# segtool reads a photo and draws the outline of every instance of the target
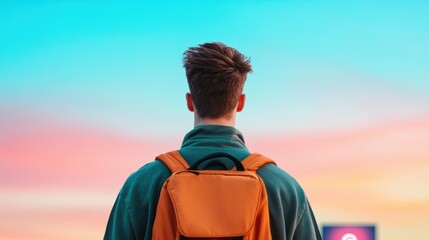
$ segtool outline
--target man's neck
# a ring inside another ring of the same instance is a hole
[[[223,117],[214,119],[210,118],[205,118],[203,119],[195,115],[194,120],[194,127],[198,126],[199,125],[222,125],[226,126],[235,127],[235,114],[230,118],[225,118]]]

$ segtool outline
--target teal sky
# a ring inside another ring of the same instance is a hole
[[[183,52],[189,47],[204,42],[219,41],[236,48],[244,54],[251,57],[254,71],[249,77],[245,90],[248,96],[247,107],[239,119],[239,126],[247,131],[298,132],[353,127],[388,118],[399,118],[427,113],[429,98],[427,93],[429,89],[429,3],[424,1],[208,1],[188,1],[180,4],[174,1],[117,2],[113,1],[1,1],[0,6],[0,106],[13,111],[30,110],[41,115],[136,135],[163,133],[183,134],[192,127],[192,115],[186,112],[184,98],[187,87],[181,60]],[[172,125],[170,119],[174,119],[178,123]],[[266,124],[268,116],[271,124]]]

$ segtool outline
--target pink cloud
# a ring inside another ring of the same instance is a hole
[[[153,139],[138,139],[93,128],[62,123],[48,118],[20,113],[14,115],[9,112],[0,121],[0,130],[7,133],[0,135],[0,158],[1,162],[0,185],[6,187],[27,186],[31,187],[44,186],[66,186],[104,187],[111,188],[113,183],[116,187],[119,182],[123,182],[127,176],[145,163],[153,160],[156,155],[179,145],[168,140]]]
[[[134,171],[147,162],[152,161],[157,154],[176,148],[181,144],[176,140],[183,136],[170,139],[140,139],[88,127],[62,123],[38,116],[34,114],[9,112],[0,121],[0,129],[8,134],[0,134],[0,150],[1,168],[0,183],[3,187],[12,186],[60,186],[67,185],[71,186],[102,187],[111,188],[112,184],[116,186],[120,185],[130,173]],[[400,161],[406,158],[418,159],[428,156],[429,142],[429,117],[424,117],[408,121],[387,123],[347,131],[292,136],[246,136],[246,141],[250,150],[263,153],[277,161],[281,167],[295,174],[304,175],[312,172],[327,171],[335,171],[340,168],[358,167],[367,164],[376,165],[380,167],[389,162]]]
[[[337,132],[315,133],[287,136],[253,136],[247,137],[247,145],[252,151],[261,152],[278,161],[279,165],[297,174],[306,174],[316,172],[325,171],[334,172],[341,168],[374,166],[381,167],[388,163],[399,161],[406,159],[419,159],[429,157],[429,117],[422,117],[406,121],[382,123],[356,129],[351,129],[347,131],[342,130]]]

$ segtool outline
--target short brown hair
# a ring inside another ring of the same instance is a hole
[[[229,47],[222,43],[216,42],[200,44],[196,47],[192,47],[184,52],[183,64],[185,69],[188,82],[193,101],[198,114],[202,118],[216,118],[224,116],[233,110],[236,105],[243,90],[244,84],[248,73],[252,71],[249,59],[233,48]]]

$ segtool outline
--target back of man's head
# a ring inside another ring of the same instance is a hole
[[[252,71],[250,63],[250,59],[243,55],[235,49],[227,46],[222,43],[217,42],[202,44],[196,47],[192,47],[185,51],[183,62],[193,102],[200,118],[216,118],[223,117],[234,110],[242,93],[247,74]]]

